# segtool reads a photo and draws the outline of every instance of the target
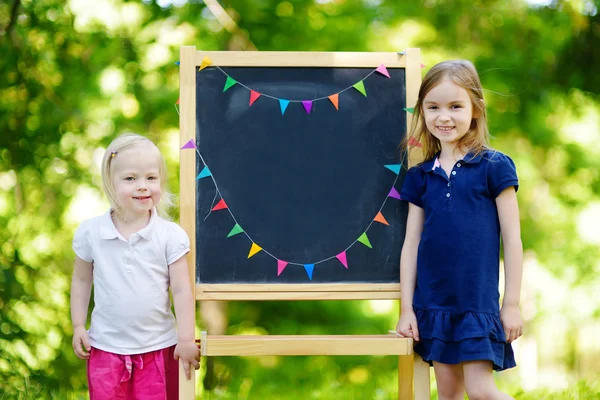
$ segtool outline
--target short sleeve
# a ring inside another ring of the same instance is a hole
[[[167,265],[171,265],[182,257],[190,251],[190,243],[189,238],[186,232],[178,225],[174,223],[171,223],[169,228],[169,233],[167,237],[166,253]]]
[[[423,194],[420,189],[422,180],[422,171],[421,167],[417,166],[409,169],[406,175],[400,195],[402,199],[414,204],[419,207],[423,208],[423,204],[422,199]]]
[[[74,235],[72,246],[73,250],[79,258],[87,262],[92,262],[93,260],[92,247],[90,242],[88,224],[89,223],[83,222],[77,229]]]
[[[517,174],[515,165],[511,158],[499,152],[495,152],[490,158],[487,168],[487,184],[488,190],[494,199],[504,190],[510,186],[514,186],[516,192],[519,186]]]

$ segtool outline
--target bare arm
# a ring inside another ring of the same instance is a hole
[[[76,256],[72,280],[70,297],[71,309],[71,319],[74,333],[72,344],[76,355],[80,358],[84,359],[89,358],[89,353],[90,347],[87,332],[85,328],[87,317],[91,291],[93,274],[93,263],[85,261]]]
[[[409,208],[405,238],[401,253],[400,268],[401,298],[401,306],[403,310],[413,310],[412,306],[414,291],[416,283],[417,258],[418,250],[424,223],[424,210],[416,205],[409,203]]]
[[[519,307],[522,280],[523,264],[523,252],[520,231],[520,224],[518,204],[515,191],[513,187],[509,187],[500,193],[496,199],[496,203],[498,211],[504,254],[505,286],[504,297],[500,315],[508,342],[512,342],[522,335],[523,323]]]
[[[185,255],[169,266],[169,270],[171,287],[177,320],[178,342],[175,351],[175,357],[182,360],[187,379],[191,379],[190,365],[197,369],[199,368],[199,350],[195,343],[194,308],[194,303],[189,276],[188,265]]]

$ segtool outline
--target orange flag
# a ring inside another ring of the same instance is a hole
[[[378,212],[377,216],[373,220],[389,226],[389,224],[385,218],[381,213],[382,212]]]
[[[339,110],[339,94],[335,94],[328,96],[329,99],[334,106],[335,106],[336,110]]]

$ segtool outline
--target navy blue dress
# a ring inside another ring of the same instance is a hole
[[[418,250],[417,275],[413,304],[421,340],[415,344],[415,351],[428,363],[435,361],[447,364],[456,364],[467,361],[491,360],[496,371],[512,368],[516,365],[511,345],[507,343],[499,313],[499,288],[500,227],[495,199],[505,189],[511,186],[518,190],[518,180],[514,163],[508,156],[494,150],[487,150],[474,157],[470,153],[455,164],[449,178],[441,166],[434,168],[436,157],[410,169],[407,173],[400,197],[424,209],[424,226]]]

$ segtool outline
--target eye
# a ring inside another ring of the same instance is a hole
[[[455,109],[459,109],[463,108],[462,105],[454,105],[450,108]]]
[[[128,182],[133,181],[136,179],[134,177],[130,176],[124,178],[125,181],[130,181]]]
[[[155,176],[151,176],[147,178],[150,180],[156,180],[159,178]]]
[[[438,108],[437,106],[431,105],[427,107],[427,109],[432,110],[434,110]]]

